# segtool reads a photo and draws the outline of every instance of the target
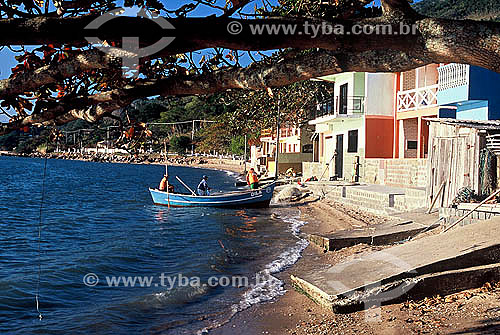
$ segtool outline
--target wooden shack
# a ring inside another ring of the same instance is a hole
[[[450,207],[458,192],[464,187],[468,187],[476,192],[480,197],[484,187],[480,184],[484,182],[484,167],[481,171],[480,160],[481,150],[487,147],[486,138],[500,134],[500,121],[474,121],[450,119],[428,118],[429,134],[428,179],[426,192],[429,206],[444,182],[444,187],[437,201],[436,207]],[[498,175],[496,160],[499,158],[495,158],[495,165],[494,178],[496,183]]]

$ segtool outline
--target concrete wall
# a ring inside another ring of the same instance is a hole
[[[396,78],[396,74],[386,73],[365,73],[365,90],[364,94],[365,98],[365,115],[378,115],[393,116],[394,106],[395,102],[394,97],[394,85]]]
[[[366,143],[365,158],[392,158],[393,152],[393,144],[394,122],[393,117],[386,117],[382,116],[378,117],[366,117]]]
[[[304,161],[311,161],[312,159],[312,153],[280,153],[279,156],[279,164],[296,163],[301,163]]]
[[[437,96],[438,103],[440,106],[445,105],[453,104],[458,102],[465,101],[469,100],[469,84],[445,90],[438,91]]]
[[[488,101],[482,101],[468,101],[464,103],[459,105],[456,111],[456,118],[462,120],[489,120],[489,110]]]
[[[312,177],[310,176],[315,176],[319,179],[321,176],[324,170],[324,164],[317,162],[303,162],[302,164],[302,168],[303,178],[306,179]],[[325,171],[325,175],[327,176],[327,174]]]
[[[425,188],[427,185],[427,159],[365,159],[365,176],[364,181],[368,183],[392,186],[418,188]]]

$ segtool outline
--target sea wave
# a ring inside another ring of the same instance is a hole
[[[291,248],[283,252],[274,260],[266,265],[263,270],[254,276],[259,279],[249,290],[244,293],[240,301],[232,306],[230,316],[223,321],[216,323],[197,332],[197,334],[206,334],[209,330],[221,327],[227,323],[238,313],[256,304],[270,301],[286,293],[283,281],[272,275],[283,271],[297,262],[301,257],[303,250],[309,245],[308,241],[300,236],[300,227],[308,223],[300,219],[300,211],[296,211],[299,213],[291,215],[287,214],[283,216],[278,216],[280,219],[289,224],[289,231],[299,240]]]

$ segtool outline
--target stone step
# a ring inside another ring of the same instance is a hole
[[[445,233],[431,236],[409,242],[377,252],[356,255],[350,261],[324,267],[320,270],[291,277],[295,286],[318,303],[322,305],[335,310],[334,306],[347,305],[352,306],[356,305],[356,300],[365,301],[377,292],[382,292],[389,302],[395,301],[403,295],[410,297],[414,294],[418,296],[418,289],[412,293],[414,287],[421,287],[412,284],[420,283],[428,275],[434,276],[443,275],[450,271],[468,271],[472,268],[492,265],[500,262],[500,216],[490,220],[463,227],[457,227]],[[495,277],[499,271],[481,269],[485,273],[483,278],[478,271],[478,279],[473,281],[469,286],[481,285],[481,281],[490,274]],[[449,279],[449,292],[462,289],[461,280],[453,281]],[[431,295],[440,293],[443,289],[429,290],[425,293]]]

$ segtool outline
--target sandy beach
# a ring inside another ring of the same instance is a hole
[[[457,293],[449,296],[428,298],[421,301],[413,301],[385,306],[377,309],[346,314],[336,314],[319,306],[306,296],[296,291],[291,285],[290,274],[298,275],[318,269],[328,264],[336,264],[362,253],[380,250],[386,247],[375,247],[362,244],[332,252],[325,253],[319,248],[311,244],[304,250],[302,257],[296,264],[277,275],[285,284],[286,294],[268,303],[255,305],[235,315],[229,323],[211,332],[218,335],[241,334],[294,334],[298,335],[313,334],[432,334],[498,334],[500,330],[499,318],[500,314],[500,283],[490,283],[481,288]],[[372,215],[341,204],[323,200],[310,202],[299,206],[303,219],[309,223],[302,227],[302,233],[325,233],[385,222],[389,218]]]

